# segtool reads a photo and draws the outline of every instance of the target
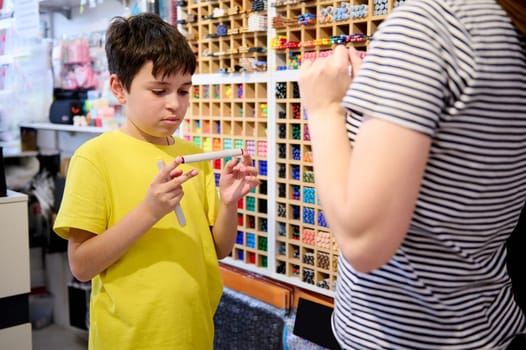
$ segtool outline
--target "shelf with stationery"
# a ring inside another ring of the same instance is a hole
[[[185,7],[186,19],[182,25],[197,53],[198,71],[193,80],[194,88],[190,109],[182,129],[183,137],[197,144],[206,151],[239,147],[247,148],[259,170],[262,185],[238,204],[238,236],[232,253],[224,262],[233,266],[251,271],[332,297],[336,283],[338,249],[319,203],[315,185],[308,125],[299,94],[297,83],[298,69],[302,61],[330,53],[335,44],[351,45],[361,51],[366,52],[374,32],[394,7],[403,3],[396,0],[352,0],[346,3],[335,1],[276,1],[254,5],[255,1],[233,0],[213,2],[192,2]],[[256,59],[267,62],[262,72],[245,72],[240,65],[241,59],[250,56],[247,47],[267,47]],[[268,34],[247,32],[247,25],[255,7],[264,10]],[[218,160],[213,165],[218,174],[225,160]]]

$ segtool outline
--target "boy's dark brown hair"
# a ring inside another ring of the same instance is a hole
[[[152,76],[157,77],[165,77],[177,73],[189,73],[193,75],[196,69],[196,57],[185,37],[172,25],[165,21],[157,15],[152,13],[143,13],[127,18],[119,16],[113,18],[106,34],[106,42],[105,47],[110,74],[116,74],[126,90],[129,91],[134,77],[144,64],[149,61],[153,62]]]

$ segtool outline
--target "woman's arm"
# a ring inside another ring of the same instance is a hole
[[[341,102],[350,82],[348,67],[354,61],[358,61],[354,52],[341,47],[336,47],[332,56],[303,65],[299,81],[302,98],[307,111],[313,152],[316,185],[325,216],[343,254],[357,271],[368,272],[385,264],[392,256],[403,240],[408,229],[423,175],[431,142],[429,137],[393,123],[371,117],[365,117],[352,150],[347,136],[344,113]],[[353,73],[358,72],[353,64]]]
[[[355,269],[362,272],[368,272],[385,264],[394,254],[406,235],[414,209],[430,146],[430,138],[423,134],[383,120],[374,118],[367,118],[362,124],[351,153],[344,125],[334,120],[314,118],[309,123],[314,154],[314,167],[316,183],[325,215],[342,253]],[[339,152],[334,150],[344,147],[349,151]]]

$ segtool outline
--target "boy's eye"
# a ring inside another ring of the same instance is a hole
[[[164,94],[166,90],[162,89],[154,89],[153,88],[152,93],[156,95],[160,95]]]
[[[185,95],[189,94],[189,91],[185,90],[182,90],[179,92],[181,95]]]

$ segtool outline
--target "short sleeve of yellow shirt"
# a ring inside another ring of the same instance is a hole
[[[217,258],[210,229],[216,219],[219,203],[214,174],[208,161],[179,166],[185,172],[197,167],[199,175],[183,183],[184,197],[180,203],[187,222],[185,226],[180,226],[174,213],[166,215],[138,240],[121,259],[93,279],[90,312],[90,349],[213,349],[213,315],[217,307],[222,290]],[[117,223],[139,203],[143,200],[151,182],[158,172],[156,162],[160,159],[170,163],[176,156],[201,152],[195,145],[177,138],[172,146],[154,145],[131,137],[119,131],[105,133],[83,144],[74,154],[69,166],[62,203],[54,225],[55,232],[67,240],[72,227],[100,234]]]

